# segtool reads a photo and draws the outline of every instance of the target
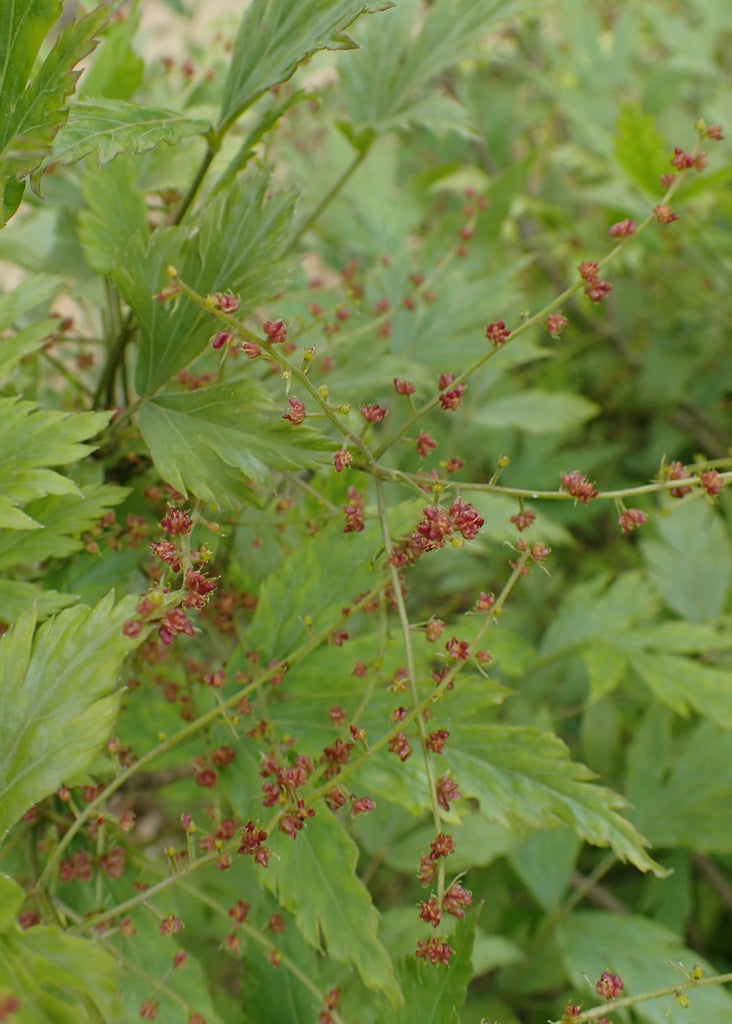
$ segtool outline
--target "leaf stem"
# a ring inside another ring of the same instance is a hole
[[[367,156],[370,148],[368,146],[357,152],[353,160],[329,190],[313,212],[308,216],[292,238],[286,252],[288,253],[295,249],[300,240],[337,196]]]

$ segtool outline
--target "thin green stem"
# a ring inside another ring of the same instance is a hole
[[[326,194],[312,213],[308,216],[292,238],[286,252],[290,252],[294,250],[301,239],[338,195],[351,177],[368,155],[369,146],[358,152],[352,161]]]
[[[212,163],[221,145],[221,138],[210,131],[207,138],[207,148],[192,182],[177,211],[173,222],[175,226],[181,224],[186,214],[193,203],[198,193]]]
[[[693,979],[678,984],[631,996],[611,1000],[602,1005],[583,1012],[573,1019],[578,1024],[607,1016],[617,1010],[643,1002],[667,996],[675,996],[680,993],[704,986],[726,984],[732,983],[732,972],[729,973]],[[562,1024],[558,1021],[551,1024]]]

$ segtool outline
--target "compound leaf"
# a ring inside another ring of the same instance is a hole
[[[111,593],[93,609],[81,606],[66,610],[43,623],[35,634],[36,609],[27,609],[0,641],[0,838],[31,805],[58,789],[63,781],[88,768],[116,720],[118,697],[113,691],[122,662],[136,644],[122,633],[123,623],[134,614],[134,595],[115,605]]]

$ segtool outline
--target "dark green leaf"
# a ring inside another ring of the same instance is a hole
[[[89,766],[115,723],[118,701],[115,686],[122,661],[136,645],[121,632],[125,621],[134,614],[135,598],[131,596],[115,606],[111,594],[92,610],[82,606],[66,610],[41,625],[34,637],[35,609],[27,610],[0,640],[0,838],[31,805],[59,788],[62,783]]]
[[[79,212],[79,236],[87,263],[93,269],[102,274],[109,274],[113,269],[118,252],[126,247],[131,236],[138,232],[144,234],[147,230],[148,215],[144,195],[136,185],[131,159],[118,159],[101,169],[89,169],[82,180],[82,191],[90,209]]]
[[[502,429],[515,429],[534,434],[541,434],[566,431],[580,426],[598,414],[599,406],[581,396],[565,392],[550,392],[528,389],[516,394],[491,399],[481,406],[474,418],[477,423],[487,427]]]
[[[546,913],[551,914],[557,909],[568,890],[581,845],[577,837],[570,829],[560,828],[532,834],[519,846],[508,854],[508,861]]]
[[[257,383],[240,380],[231,384],[221,384],[192,391],[163,393],[144,403],[140,410],[140,426],[159,472],[175,489],[185,494],[189,491],[215,507],[231,507],[255,501],[250,482],[265,483],[273,470],[299,470],[319,465],[334,446],[328,439],[306,425],[294,427],[282,417],[265,391]]]
[[[662,134],[657,130],[654,117],[644,113],[638,103],[630,103],[621,107],[616,126],[615,143],[615,156],[624,171],[645,191],[654,196],[658,195],[660,175],[670,171],[668,147]]]
[[[379,2],[360,0],[300,0],[296,5],[289,0],[260,0],[247,9],[240,24],[224,92],[220,117],[221,125],[226,128],[265,91],[290,78],[298,66],[318,50],[350,48],[353,44],[342,33],[361,13],[383,10],[390,6],[390,0]]]
[[[125,12],[125,17],[114,21],[108,26],[90,68],[86,70],[79,89],[79,96],[117,100],[130,99],[142,84],[145,68],[145,62],[133,49],[132,42],[139,28],[140,20],[140,8],[136,6]]]
[[[271,835],[268,842],[274,852],[268,867],[262,874],[262,881],[277,897],[284,908],[294,913],[299,930],[310,945],[317,949],[324,945],[332,959],[355,966],[367,987],[383,991],[393,1006],[401,1004],[401,996],[389,956],[377,938],[378,916],[367,890],[355,873],[358,856],[358,847],[327,809],[322,806],[294,841],[279,831]]]
[[[729,669],[716,668],[681,656],[653,651],[646,653],[640,652],[632,654],[630,660],[634,669],[651,690],[658,701],[674,710],[677,715],[688,716],[691,708],[732,730],[732,692]]]

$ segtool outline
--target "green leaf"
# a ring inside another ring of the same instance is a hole
[[[417,123],[443,128],[449,125],[448,109],[452,109],[453,126],[464,132],[468,127],[467,114],[455,117],[455,103],[435,90],[425,99],[424,92],[427,85],[458,62],[470,57],[478,51],[486,33],[497,20],[515,13],[520,6],[507,0],[489,0],[480,4],[470,0],[439,0],[422,13],[413,0],[404,0],[382,18],[360,24],[358,34],[359,51],[343,62],[340,71],[351,120],[350,132],[358,146],[359,136],[368,131],[382,133]]]
[[[97,154],[97,165],[101,167],[121,154],[139,154],[158,147],[162,144],[174,145],[186,138],[204,133],[210,129],[210,121],[188,117],[175,111],[163,108],[146,106],[122,100],[95,98],[76,102],[71,105],[68,120],[56,136],[51,152],[42,165],[42,171],[52,165],[56,166],[73,164],[92,153]]]
[[[247,9],[240,24],[225,86],[220,115],[220,128],[225,130],[264,92],[291,77],[299,65],[319,50],[349,48],[354,45],[342,33],[361,13],[383,10],[390,6],[390,0],[379,2],[360,0],[300,0],[295,5],[289,0],[261,0]]]
[[[608,576],[602,576],[574,587],[563,601],[558,613],[554,615],[541,643],[540,654],[545,655],[578,648],[582,644],[597,638],[612,645],[614,639],[622,637],[636,622],[642,622],[655,614],[658,606],[656,598],[640,572],[630,572],[620,576],[608,586]]]
[[[24,503],[49,494],[80,493],[76,485],[70,480],[48,467],[68,464],[78,461],[93,450],[92,446],[82,443],[102,429],[109,421],[109,412],[72,414],[42,410],[32,402],[9,397],[0,399],[0,489],[7,509],[18,509]],[[18,524],[14,528],[28,529],[35,527],[32,518],[24,516],[28,523],[24,526]],[[0,524],[3,524],[3,509],[0,503]],[[4,525],[10,525],[6,518]]]
[[[595,702],[614,690],[624,680],[627,671],[628,661],[626,654],[617,647],[599,638],[594,638],[582,649],[582,658],[590,683],[590,693],[591,701]]]
[[[481,406],[474,416],[476,422],[487,427],[497,429],[517,429],[533,434],[542,434],[566,431],[580,426],[598,414],[600,410],[596,404],[581,396],[566,392],[549,392],[529,389],[518,393],[491,400]]]
[[[124,499],[129,490],[113,485],[96,484],[86,486],[82,492],[77,491],[73,494],[56,494],[25,504],[24,512],[41,528],[25,532],[19,537],[16,531],[0,530],[0,571],[15,565],[37,563],[51,557],[64,558],[83,547],[82,535],[91,527],[98,523],[104,514]]]
[[[19,284],[6,294],[0,296],[0,331],[4,332],[15,325],[18,320],[25,314],[33,311],[38,307],[44,307],[57,294],[62,282],[62,277],[44,274],[29,278]],[[3,338],[0,342],[0,352],[4,352],[4,346],[9,342]]]
[[[671,747],[669,730],[662,732],[663,726],[649,715],[634,737],[629,753],[626,791],[633,805],[632,819],[655,846],[670,848],[680,847],[707,854],[727,854],[732,852],[732,836],[728,825],[732,808],[732,733],[718,728],[713,722],[703,722]]]
[[[261,875],[262,881],[276,896],[283,907],[295,915],[298,928],[308,943],[316,949],[326,947],[329,957],[355,967],[367,987],[384,992],[393,1006],[399,1006],[402,1000],[389,956],[377,938],[378,916],[368,892],[356,874],[359,849],[330,812],[323,806],[294,841],[279,831],[269,836],[268,843],[274,852],[268,867]]]
[[[19,1024],[78,1024],[91,1019],[88,1013],[90,999],[105,1024],[115,1024],[122,1021],[118,982],[119,968],[114,958],[96,942],[66,935],[59,927],[39,926],[23,931],[16,926],[0,932],[0,992],[16,992],[22,997],[18,1013],[11,1016]]]
[[[404,1006],[395,1014],[393,1009],[380,1013],[377,1024],[459,1024],[461,1018],[459,1012],[465,1001],[467,990],[473,971],[471,957],[475,933],[475,913],[469,913],[459,923],[449,941],[453,954],[448,965],[434,965],[413,956],[400,961],[397,966],[397,975],[404,998]]]
[[[707,973],[715,974],[714,968],[695,951],[687,948],[675,933],[656,923],[636,915],[621,915],[604,912],[574,912],[561,918],[554,931],[564,965],[577,993],[587,992],[587,977],[594,981],[608,968],[621,976],[624,984],[623,995],[637,995],[681,983],[682,977],[672,964],[681,962],[689,972],[697,964]],[[635,1003],[633,1013],[649,1024],[687,1024],[691,1011],[694,1020],[709,1021],[732,1019],[732,997],[721,985],[687,990],[691,1005],[691,1010],[679,1006],[673,994],[657,999]]]
[[[631,654],[631,665],[660,702],[674,710],[676,714],[688,717],[690,708],[732,730],[732,692],[729,669],[716,668],[688,658],[658,651],[640,652]]]
[[[28,606],[35,605],[39,620],[44,619],[70,605],[77,602],[77,596],[69,593],[62,593],[24,581],[4,579],[0,578],[0,622],[7,624],[13,623]]]
[[[133,49],[132,42],[139,28],[140,20],[140,7],[136,5],[126,12],[126,16],[109,24],[105,30],[101,44],[95,54],[91,66],[87,69],[80,86],[79,95],[86,97],[103,97],[114,100],[126,100],[133,96],[142,83],[145,70],[145,62]]]
[[[18,883],[7,875],[0,873],[0,934],[16,926],[16,918],[26,898],[25,891]]]
[[[332,451],[334,446],[326,437],[305,425],[294,427],[282,417],[265,391],[255,382],[241,380],[190,391],[163,393],[142,404],[139,415],[141,429],[160,474],[177,490],[185,494],[189,491],[215,507],[236,507],[256,500],[250,483],[268,483],[272,470],[299,470],[321,464],[325,451]]]
[[[622,797],[603,787],[591,783],[594,774],[583,765],[572,761],[564,743],[556,736],[525,727],[459,722],[450,724],[451,741],[443,754],[460,786],[462,796],[477,799],[485,816],[507,829],[526,828],[537,829],[566,824],[579,836],[591,844],[603,847],[610,846],[621,860],[629,861],[641,870],[662,874],[662,870],[645,852],[647,842],[628,821],[616,812],[627,805]]]
[[[645,539],[642,545],[642,552],[648,568],[649,578],[666,605],[682,617],[696,623],[702,623],[721,615],[725,608],[732,578],[732,548],[724,523],[714,507],[702,500],[684,502],[670,508],[667,515],[655,517],[654,524],[658,539]]]
[[[135,597],[130,596],[115,606],[110,594],[92,610],[82,606],[63,611],[43,624],[34,636],[35,609],[28,609],[0,640],[0,838],[32,804],[58,789],[62,782],[89,767],[116,720],[118,696],[114,691],[121,664],[137,644],[123,635],[122,624],[134,614]]]
[[[139,354],[136,370],[136,382],[139,393],[147,396],[160,388],[199,355],[217,329],[217,320],[186,297],[172,305],[154,301],[154,292],[170,281],[165,272],[166,266],[173,263],[183,280],[199,294],[230,290],[240,298],[242,319],[265,300],[283,290],[290,276],[290,264],[282,258],[288,242],[296,195],[292,190],[269,195],[272,179],[267,172],[241,176],[230,189],[217,195],[199,211],[197,221],[190,226],[160,229],[151,237],[138,232],[118,260],[115,276],[122,295],[135,314],[140,329]]]
[[[29,76],[43,38],[61,12],[61,4],[56,0],[35,0],[20,5],[16,0],[0,0],[0,23],[3,27],[0,49],[0,66],[3,70],[0,83],[0,153],[4,166],[4,177],[17,179],[36,169],[49,151],[54,137],[67,118],[67,98],[73,92],[79,73],[73,70],[74,66],[91,52],[95,44],[94,38],[109,17],[110,3],[105,0],[84,17],[69,24],[62,32],[51,50],[30,81]]]
[[[658,195],[660,175],[670,171],[668,147],[663,136],[657,129],[654,117],[644,113],[638,102],[622,105],[618,116],[614,142],[615,156],[619,164],[632,180],[648,193]]]
[[[78,232],[86,260],[90,267],[99,273],[108,274],[112,272],[118,252],[126,247],[131,236],[138,231],[143,234],[147,231],[148,215],[143,192],[136,186],[134,170],[131,159],[118,159],[101,169],[88,168],[82,180],[82,192],[90,209],[80,211]]]
[[[547,914],[552,914],[559,906],[568,890],[580,850],[580,842],[571,830],[564,828],[531,834],[522,844],[508,854],[510,864]]]
[[[0,337],[0,379],[7,376],[15,370],[24,357],[37,351],[48,341],[50,335],[58,328],[58,320],[50,319],[44,319],[36,322],[12,336]]]

